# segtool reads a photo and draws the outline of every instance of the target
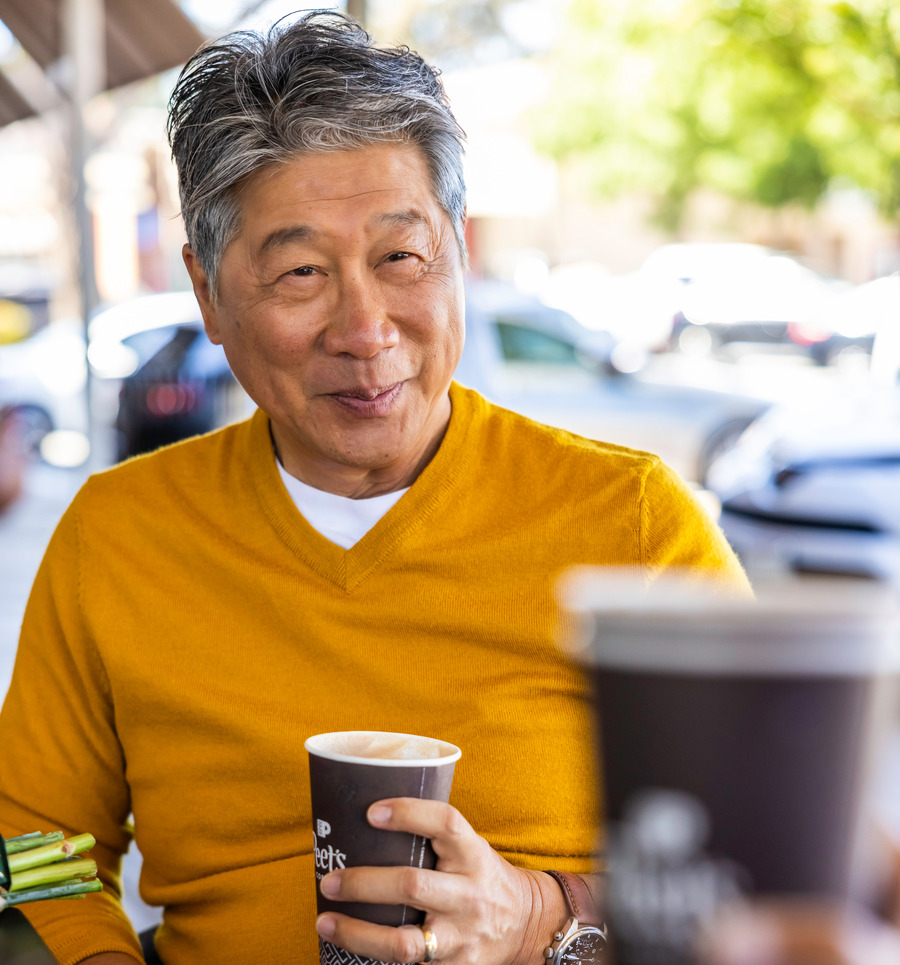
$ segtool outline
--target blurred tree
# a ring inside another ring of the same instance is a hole
[[[869,191],[883,212],[895,217],[900,209],[900,3],[896,0],[572,0],[557,53],[552,102],[536,119],[537,143],[554,156],[583,163],[598,194],[610,196],[631,189],[650,193],[657,201],[657,221],[672,231],[680,225],[688,198],[699,187],[709,187],[732,197],[776,208],[795,202],[812,208],[831,184],[849,183]]]

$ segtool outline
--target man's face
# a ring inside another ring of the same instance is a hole
[[[184,253],[211,340],[222,344],[235,375],[252,398],[270,417],[274,438],[285,469],[314,486],[347,495],[368,495],[409,484],[436,451],[450,415],[448,389],[465,338],[462,259],[450,220],[434,199],[426,164],[416,146],[393,144],[305,156],[255,174],[239,193],[242,218],[240,235],[226,248],[221,262],[217,300],[211,301],[203,272],[189,248]]]

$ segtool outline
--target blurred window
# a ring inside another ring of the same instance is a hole
[[[142,363],[151,357],[171,340],[177,330],[177,326],[172,325],[163,327],[145,330],[131,335],[122,340],[123,344],[135,351],[139,360]]]
[[[497,325],[503,356],[507,362],[528,363],[546,365],[563,365],[580,366],[574,344],[551,335],[504,320],[498,320]]]

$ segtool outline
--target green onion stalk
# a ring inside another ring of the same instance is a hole
[[[37,832],[8,839],[4,842],[10,875],[5,887],[0,887],[0,910],[33,901],[61,898],[83,898],[86,894],[102,890],[102,884],[96,879],[97,871],[96,861],[81,856],[96,844],[94,837],[89,834],[80,834],[67,839],[60,830],[45,834]]]

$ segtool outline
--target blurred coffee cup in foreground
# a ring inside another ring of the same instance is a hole
[[[411,866],[432,869],[437,861],[429,840],[421,836],[374,828],[367,822],[367,809],[378,800],[403,796],[448,802],[456,763],[462,752],[455,745],[429,737],[376,731],[345,731],[311,736],[304,744],[309,753],[315,866],[317,883],[331,871],[354,866]],[[376,923],[388,925],[418,924],[424,919],[420,911],[404,906],[329,901],[317,886],[318,913],[334,911]],[[373,961],[350,955],[320,939],[320,965],[352,961],[364,965]]]
[[[567,631],[566,648],[587,671],[593,683],[608,846],[610,927],[618,965],[680,965],[688,960],[700,926],[720,907],[744,895],[773,894],[812,895],[843,899],[850,893],[854,859],[860,848],[860,804],[883,713],[900,660],[900,611],[896,591],[875,583],[827,578],[767,583],[757,587],[756,600],[728,596],[715,584],[684,574],[663,576],[648,585],[639,572],[584,567],[566,574],[559,589]]]

